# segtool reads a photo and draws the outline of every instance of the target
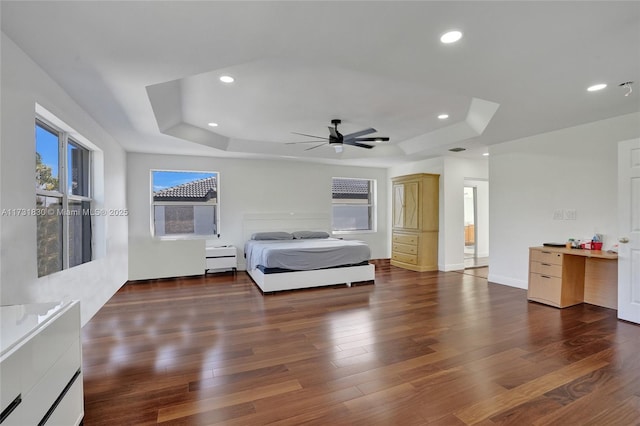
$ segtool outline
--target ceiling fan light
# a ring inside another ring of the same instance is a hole
[[[596,84],[591,86],[587,88],[587,91],[592,92],[601,90],[607,87],[607,85],[603,83],[599,84]]]
[[[343,146],[341,144],[337,144],[333,147],[335,148],[335,152],[338,153],[342,153],[343,151]]]

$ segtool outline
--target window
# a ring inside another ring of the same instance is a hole
[[[90,151],[72,138],[69,134],[38,118],[35,123],[35,135],[36,151],[35,168],[37,239],[37,260],[39,277],[91,261],[92,251],[90,173]]]
[[[152,170],[151,174],[152,184],[152,219],[153,227],[152,234],[157,237],[176,236],[213,236],[219,234],[219,178],[218,173],[208,172]]]
[[[375,231],[375,181],[366,179],[342,178],[332,178],[332,221],[333,231],[337,232],[346,231]]]

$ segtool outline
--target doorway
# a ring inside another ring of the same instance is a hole
[[[464,191],[464,261],[465,269],[470,268],[476,268],[488,266],[489,261],[488,246],[488,182],[484,181],[469,181],[465,180]]]

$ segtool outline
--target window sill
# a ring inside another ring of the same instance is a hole
[[[200,240],[214,240],[212,239],[218,240],[220,236],[216,235],[172,235],[170,236],[152,236],[153,240],[164,241],[179,241]]]

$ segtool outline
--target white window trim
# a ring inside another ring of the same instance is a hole
[[[36,187],[35,196],[62,198],[62,210],[69,211],[69,201],[83,201],[91,203],[90,208],[93,207],[93,155],[94,150],[86,145],[96,146],[89,142],[65,123],[36,103],[35,125],[39,125],[49,131],[57,133],[58,137],[58,191],[43,190]],[[67,152],[69,141],[89,152],[88,189],[89,196],[82,196],[69,194],[68,183],[68,159]],[[62,270],[51,273],[59,272],[70,269],[69,262],[70,245],[69,240],[69,215],[64,215],[62,221]],[[93,218],[91,218],[91,259],[87,263],[95,260],[95,239]],[[80,142],[80,138],[88,143]],[[45,277],[52,274],[48,274],[40,277]]]

